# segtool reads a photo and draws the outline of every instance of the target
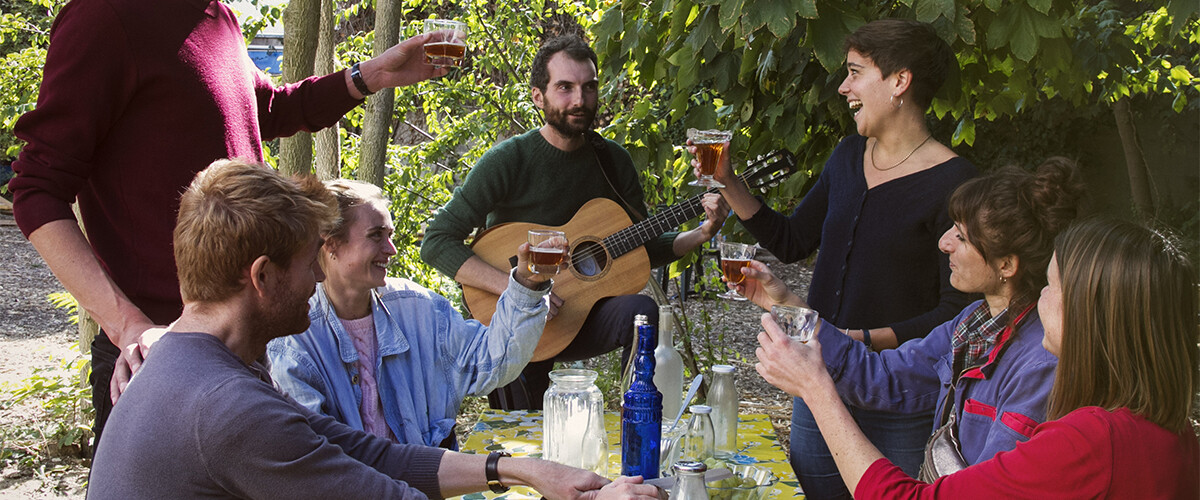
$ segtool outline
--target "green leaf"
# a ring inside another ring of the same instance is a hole
[[[721,30],[728,30],[737,25],[742,15],[743,0],[724,0],[720,5],[719,19]]]
[[[846,57],[842,49],[844,38],[848,33],[837,20],[829,18],[835,16],[841,17],[840,14],[827,13],[822,19],[807,21],[808,45],[812,46],[818,60],[825,69],[831,73],[839,71]]]
[[[675,88],[681,91],[685,91],[690,89],[698,82],[698,70],[700,63],[695,57],[684,60],[683,64],[679,66],[679,70],[676,76]]]
[[[796,12],[798,16],[804,19],[816,19],[818,16],[818,9],[815,0],[792,0],[792,10]]]
[[[1050,9],[1052,5],[1052,0],[1027,0],[1027,3],[1031,6],[1037,11],[1043,14],[1048,14]]]
[[[968,117],[963,117],[959,122],[953,134],[952,141],[952,145],[958,145],[965,142],[968,145],[973,145],[975,137],[975,129],[974,120]]]
[[[969,45],[976,45],[976,29],[974,21],[969,17],[966,9],[956,10],[956,16],[954,20],[955,31],[959,38]]]
[[[1181,65],[1171,68],[1170,73],[1170,78],[1179,85],[1187,85],[1191,83],[1194,78],[1190,72],[1188,71],[1186,67]]]
[[[615,38],[622,33],[619,32],[623,26],[623,13],[617,6],[613,6],[604,13],[599,23],[593,25],[593,32],[597,40]]]
[[[941,17],[948,19],[955,19],[955,6],[953,0],[917,0],[915,12],[917,20],[924,22],[931,23]]]

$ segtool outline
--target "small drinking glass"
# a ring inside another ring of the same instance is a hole
[[[812,339],[819,323],[819,316],[817,311],[803,307],[797,306],[776,304],[771,307],[771,314],[776,323],[780,325],[794,342],[806,343]]]
[[[565,260],[568,249],[568,240],[564,232],[553,230],[529,230],[528,239],[531,249],[529,268],[534,274],[557,274]]]
[[[719,246],[721,258],[721,268],[727,282],[734,285],[740,284],[745,278],[741,268],[749,266],[749,262],[754,258],[756,246],[747,244],[728,242],[721,242]],[[731,300],[743,301],[748,299],[731,289],[726,292],[718,295],[718,297]]]
[[[698,179],[689,183],[689,185],[713,188],[724,188],[724,185],[716,181],[713,177],[726,143],[732,138],[732,131],[710,130],[699,130],[692,128],[687,130],[687,136],[696,150],[696,155],[700,162]]]
[[[426,19],[424,23],[424,33],[432,35],[424,46],[426,63],[434,66],[456,68],[460,66],[466,52],[466,45],[467,27],[466,23],[460,21],[440,19]]]

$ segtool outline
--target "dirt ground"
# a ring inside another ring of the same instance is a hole
[[[15,226],[11,215],[0,213],[0,254],[3,264],[0,268],[0,384],[14,384],[30,376],[37,368],[57,366],[60,359],[76,356],[70,347],[78,340],[75,326],[69,322],[67,312],[52,306],[45,296],[63,289],[36,252]],[[709,361],[718,360],[735,365],[742,413],[765,413],[770,416],[785,449],[787,445],[787,425],[790,418],[791,398],[764,382],[753,369],[761,309],[747,302],[733,302],[690,295],[681,302],[684,313],[694,324],[691,334],[698,356]],[[43,460],[35,469],[21,468],[8,461],[0,463],[0,499],[46,498],[51,497],[84,498],[88,461],[70,458]],[[805,293],[811,271],[800,264],[784,265],[768,256],[764,261],[799,293]],[[0,407],[0,426],[26,425],[42,417],[41,409],[34,405],[21,405],[11,408]],[[674,304],[681,304],[674,283],[668,290]],[[484,406],[477,401],[465,406],[466,411],[477,411]],[[712,352],[701,350],[700,345],[713,345]]]

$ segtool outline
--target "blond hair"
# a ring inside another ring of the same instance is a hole
[[[384,196],[382,189],[373,184],[361,181],[348,179],[336,179],[325,181],[325,185],[336,199],[339,215],[338,219],[323,235],[327,243],[332,242],[336,244],[345,241],[348,228],[355,222],[355,215],[352,209],[359,206],[378,204],[387,212],[387,200]]]
[[[257,257],[265,255],[280,266],[288,266],[295,255],[318,237],[336,218],[335,202],[328,190],[312,176],[286,178],[267,166],[241,160],[217,160],[199,173],[181,196],[180,208],[174,234],[174,251],[183,300],[209,302],[225,300],[243,287],[243,272]]]
[[[1182,249],[1161,233],[1125,221],[1089,220],[1066,229],[1054,242],[1059,265],[1063,306],[1060,362],[1049,402],[1049,418],[1059,418],[1080,407],[1096,406],[1111,410],[1124,407],[1168,430],[1181,431],[1189,427],[1188,418],[1198,381],[1198,338],[1195,270]]]

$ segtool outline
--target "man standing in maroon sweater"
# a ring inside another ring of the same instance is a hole
[[[65,287],[100,324],[102,331],[92,345],[93,400],[97,413],[94,429],[97,444],[113,399],[139,365],[154,336],[146,331],[176,320],[182,307],[172,250],[172,235],[180,194],[197,172],[216,159],[230,157],[262,162],[261,140],[329,127],[373,91],[410,84],[445,74],[445,70],[424,64],[420,53],[425,37],[414,37],[353,68],[275,88],[248,57],[240,27],[232,12],[218,0],[71,0],[54,21],[37,107],[19,120],[14,133],[27,144],[13,167],[18,176],[10,182],[17,224]],[[69,205],[77,200],[88,238],[81,232]]]

